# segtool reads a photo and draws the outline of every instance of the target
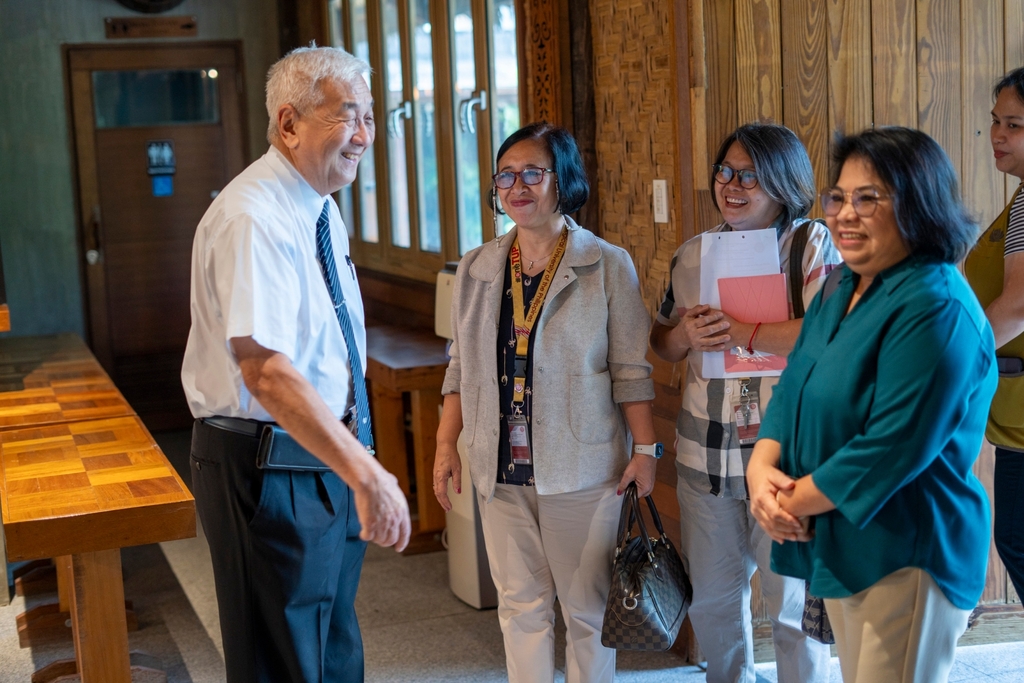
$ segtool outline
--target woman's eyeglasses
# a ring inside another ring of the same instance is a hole
[[[518,172],[507,171],[498,173],[492,176],[492,180],[498,189],[510,189],[515,185],[516,177],[520,178],[523,184],[529,186],[539,185],[543,181],[546,173],[554,173],[554,170],[549,168],[544,169],[540,168],[528,168]]]
[[[716,164],[712,166],[715,181],[723,185],[729,184],[732,180],[734,176],[738,176],[741,187],[748,189],[752,189],[757,185],[758,181],[757,175],[755,171],[747,170],[736,170],[728,166],[720,164]]]
[[[820,196],[821,205],[826,216],[833,217],[838,215],[846,201],[846,197],[850,197],[850,201],[854,210],[858,216],[866,218],[872,216],[876,210],[879,201],[894,196],[879,194],[875,189],[858,189],[851,193],[845,193],[837,189],[832,189],[823,192]]]

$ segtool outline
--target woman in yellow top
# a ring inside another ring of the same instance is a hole
[[[994,332],[1000,375],[998,388],[990,412],[986,435],[996,448],[995,485],[995,516],[994,535],[997,549],[1019,596],[1024,597],[1024,211],[1024,193],[1021,184],[1002,213],[981,237],[964,264],[966,275],[985,310]],[[1005,75],[994,87],[995,104],[992,111],[991,138],[997,169],[1024,181],[1024,66]]]

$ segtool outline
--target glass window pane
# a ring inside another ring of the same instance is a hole
[[[454,4],[452,33],[455,118],[456,167],[459,221],[459,252],[461,256],[482,243],[482,233],[480,167],[476,133],[470,131],[466,117],[480,115],[466,110],[476,88],[476,65],[471,0],[455,0]]]
[[[520,127],[516,30],[515,0],[490,0],[492,63],[491,67],[494,79],[491,113],[493,148],[496,153],[503,141]],[[507,216],[499,216],[496,228],[497,234],[505,234],[514,224]]]
[[[98,71],[92,72],[96,128],[136,127],[219,122],[219,107],[217,81],[219,75],[216,69],[174,70]]]
[[[390,194],[392,227],[391,241],[396,246],[411,247],[411,234],[408,195],[409,189],[404,133],[405,129],[403,86],[403,67],[401,57],[401,34],[399,29],[398,0],[384,0],[381,8],[382,14],[385,67],[385,107],[388,114],[386,124],[389,168],[388,173]]]
[[[434,95],[434,77],[431,35],[432,29],[429,19],[429,0],[410,0],[410,24],[413,35],[414,83],[414,114],[417,170],[416,175],[419,219],[418,223],[419,245],[422,251],[439,253],[441,249],[441,230],[439,208],[439,198]]]
[[[360,164],[356,181],[358,189],[359,213],[359,230],[362,241],[376,244],[379,240],[376,183],[376,173],[373,145],[365,152]],[[351,32],[352,44],[350,48],[351,53],[370,64],[370,50],[367,17],[366,0],[350,0],[351,24]],[[377,135],[386,135],[386,128],[378,122]],[[367,75],[367,83],[372,87],[372,75]]]

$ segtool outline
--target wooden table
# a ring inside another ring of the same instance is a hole
[[[83,683],[126,683],[131,680],[120,556],[121,547],[192,537],[197,529],[192,495],[144,427],[77,336],[63,335],[57,337],[0,339],[0,381],[8,391],[0,393],[0,505],[8,558],[13,561],[55,557],[59,575],[67,577],[61,588],[69,604],[78,671]]]
[[[437,533],[444,529],[446,521],[445,514],[433,495],[432,476],[443,381],[448,362],[446,342],[428,330],[388,326],[367,328],[367,376],[370,384],[376,451],[381,464],[395,475],[407,496],[411,494],[407,455],[403,393],[409,393],[411,425],[418,520],[414,522],[414,531],[420,535]]]

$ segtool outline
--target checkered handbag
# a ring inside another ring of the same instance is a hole
[[[602,630],[602,645],[614,649],[663,651],[669,649],[675,640],[692,599],[692,587],[678,553],[665,534],[652,498],[647,495],[646,500],[659,536],[652,540],[646,530],[635,485],[631,483],[624,493],[610,590]],[[639,532],[637,536],[631,535],[635,521]]]
[[[808,582],[805,589],[805,604],[801,627],[803,632],[816,641],[826,644],[835,644],[834,636],[823,598],[813,596],[810,591]]]

